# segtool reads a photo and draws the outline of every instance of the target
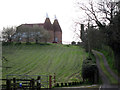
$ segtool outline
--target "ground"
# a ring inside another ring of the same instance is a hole
[[[119,82],[120,78],[119,79],[118,75],[115,74],[110,68],[106,60],[105,56],[101,53],[97,51],[93,50],[93,54],[95,55],[96,59],[96,63],[99,70],[99,73],[101,77],[103,83],[100,87],[100,90],[106,90],[106,88],[108,88],[114,90],[118,90],[120,87],[119,88],[120,80]]]
[[[23,44],[21,45],[13,45],[3,46],[3,57],[5,57],[8,61],[3,60],[3,78],[6,78],[6,75],[9,74],[20,74],[37,75],[53,75],[55,72],[56,76],[57,82],[65,82],[74,81],[78,81],[82,80],[81,77],[81,68],[83,60],[89,55],[84,51],[84,49],[78,46],[69,46],[56,44],[44,45],[37,44],[29,45]],[[6,68],[7,67],[9,68]]]

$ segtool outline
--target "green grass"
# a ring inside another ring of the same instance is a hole
[[[110,52],[104,51],[101,50],[101,51],[104,55],[105,56],[109,66],[112,70],[112,71],[118,75],[118,72],[116,68],[115,67],[114,55],[112,51],[112,54],[110,56]]]
[[[118,80],[115,79],[107,70],[104,65],[103,59],[101,55],[98,53],[97,54],[99,57],[100,66],[102,69],[102,70],[104,73],[108,78],[111,84],[118,84]]]
[[[16,45],[12,44],[14,45],[3,46],[3,56],[9,61],[3,61],[3,74],[2,74],[4,79],[5,77],[6,79],[6,75],[9,74],[19,74],[36,75],[54,75],[52,74],[56,73],[56,75],[57,82],[63,82],[76,81],[80,81],[81,79],[81,68],[83,61],[88,55],[84,50],[84,49],[77,46],[69,46],[69,47],[62,45],[57,44],[43,45],[36,44],[28,45],[23,44],[19,45]],[[5,67],[12,67],[8,69],[4,68]]]
[[[109,66],[112,70],[113,72],[120,76],[120,72],[119,74],[117,70],[115,67],[115,60],[113,50],[108,46],[103,46],[101,50],[98,50],[103,53],[106,58],[107,61]]]

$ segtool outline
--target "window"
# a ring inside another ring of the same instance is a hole
[[[55,38],[55,42],[58,42],[58,38]]]
[[[26,34],[22,34],[22,38],[23,36],[24,38],[28,36]]]

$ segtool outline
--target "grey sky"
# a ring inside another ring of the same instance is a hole
[[[63,32],[63,43],[69,43],[74,40],[78,40],[75,38],[73,38],[74,34],[73,31],[74,31],[72,27],[73,27],[73,22],[78,16],[82,16],[83,15],[82,12],[78,11],[77,10],[75,7],[75,1],[78,1],[76,0],[0,0],[0,13],[1,11],[0,20],[0,29],[1,31],[3,27],[16,26],[21,25],[19,24],[30,23],[44,23],[46,17],[46,13],[48,13],[48,15],[52,23],[53,23],[54,18],[55,14],[59,22]],[[81,0],[81,2],[88,2],[88,0]]]

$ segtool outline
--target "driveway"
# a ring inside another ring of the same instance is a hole
[[[99,51],[92,50],[93,53],[96,58],[96,63],[99,70],[99,73],[102,80],[103,84],[101,85],[99,90],[120,90],[120,85],[119,87],[120,84],[116,85],[111,85],[107,76],[105,75],[100,66],[99,60],[99,56],[96,54],[98,53],[102,56],[104,63],[104,65],[109,73],[117,80],[120,82],[120,77],[119,79],[118,75],[115,74],[110,68],[105,57],[102,53],[98,52]]]

